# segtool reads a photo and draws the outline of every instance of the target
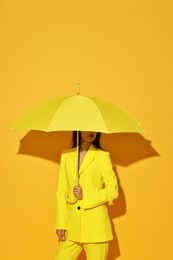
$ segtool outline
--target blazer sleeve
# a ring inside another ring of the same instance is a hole
[[[99,190],[96,187],[93,191],[93,189],[87,191],[87,194],[82,194],[84,195],[83,206],[84,209],[88,209],[91,208],[96,207],[105,203],[109,201],[111,201],[117,198],[118,196],[118,185],[117,180],[110,157],[110,153],[106,152],[104,158],[101,158],[100,165],[100,170],[102,171],[102,175],[104,184],[104,188],[103,188]]]
[[[60,166],[58,178],[58,182],[56,196],[56,205],[55,228],[58,229],[62,229],[66,230],[67,228],[67,223],[66,225],[67,219],[66,220],[67,210],[67,203],[65,198],[65,194],[67,190],[67,186],[65,168],[65,157],[63,153],[62,153],[60,161]]]

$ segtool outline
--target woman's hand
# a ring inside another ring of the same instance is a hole
[[[65,231],[66,230],[58,230],[60,229],[56,230],[56,233],[60,241],[65,241],[66,240]]]
[[[75,186],[73,190],[73,193],[74,195],[77,199],[82,200],[83,198],[83,193],[82,188],[79,184],[78,186]]]

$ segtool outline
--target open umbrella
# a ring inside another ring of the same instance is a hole
[[[110,102],[92,97],[87,97],[79,95],[74,95],[76,96],[64,97],[51,100],[45,101],[39,105],[32,109],[22,117],[10,128],[13,130],[40,130],[48,132],[55,131],[90,131],[106,133],[126,132],[143,133],[145,132],[141,126],[124,110],[120,107]]]
[[[78,94],[73,96],[59,98],[45,101],[35,107],[28,112],[15,123],[11,128],[11,130],[39,130],[48,132],[57,131],[77,131],[77,142],[76,165],[76,170],[77,184],[78,182],[78,164],[79,142],[79,131],[91,131],[105,133],[118,133],[122,132],[141,133],[145,132],[138,122],[136,122],[131,115],[128,114],[125,110],[118,106],[108,101],[103,100],[92,97],[88,97],[82,96]]]

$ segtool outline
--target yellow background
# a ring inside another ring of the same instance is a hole
[[[4,260],[53,260],[58,241],[54,230],[55,196],[58,171],[58,164],[45,159],[27,155],[17,155],[21,139],[27,132],[8,132],[7,129],[26,111],[43,100],[61,96],[76,94],[76,83],[81,82],[81,95],[88,95],[109,100],[122,106],[136,118],[143,126],[147,132],[144,137],[152,142],[152,147],[158,152],[159,156],[151,157],[126,166],[118,165],[117,170],[124,196],[126,211],[114,219],[117,240],[113,241],[116,252],[111,251],[109,259],[115,259],[114,254],[121,260],[165,260],[173,259],[172,247],[173,235],[173,210],[172,206],[173,172],[172,160],[173,106],[172,74],[173,42],[173,6],[172,1],[166,0],[67,0],[0,0],[0,84],[1,92],[0,99],[1,114],[0,133],[1,143],[0,213],[0,258]],[[122,208],[122,198],[117,201],[116,207]]]

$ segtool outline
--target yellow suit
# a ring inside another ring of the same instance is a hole
[[[109,153],[95,148],[92,144],[84,158],[79,171],[80,180],[79,181],[83,191],[83,199],[73,204],[68,204],[64,195],[67,193],[71,198],[76,179],[76,147],[63,152],[61,158],[57,192],[56,215],[56,229],[63,229],[68,231],[66,235],[68,240],[84,243],[97,243],[111,240],[113,238],[112,233],[111,226],[106,207],[105,202],[113,200],[118,197],[118,191],[117,180],[114,172],[112,166]]]

